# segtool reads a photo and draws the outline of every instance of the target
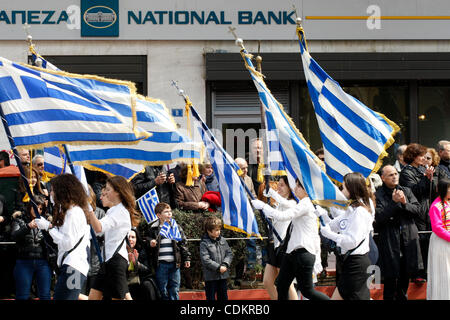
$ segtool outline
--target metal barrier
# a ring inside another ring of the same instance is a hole
[[[255,237],[251,237],[247,238],[223,238],[228,241],[231,240],[231,241],[236,240],[252,240],[250,239],[257,240],[261,240],[261,238]],[[16,244],[16,242],[0,242],[0,245],[12,245]],[[420,231],[417,233],[421,234],[432,233],[432,231]],[[201,239],[186,239],[186,241],[201,241]],[[268,237],[262,237],[263,240],[268,239]],[[380,235],[377,233],[372,234],[375,236]]]

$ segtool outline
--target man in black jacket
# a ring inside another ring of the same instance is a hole
[[[440,162],[438,168],[437,168],[439,172],[438,177],[439,179],[444,178],[450,178],[450,141],[443,140],[445,141],[440,141],[438,144],[438,153],[440,158]]]
[[[151,189],[155,187],[159,198],[159,202],[164,202],[170,204],[173,208],[175,205],[174,200],[172,196],[173,192],[173,187],[176,181],[173,171],[165,171],[163,166],[146,166],[144,171],[135,176],[131,181],[134,188],[136,200],[139,198]]]
[[[396,169],[390,165],[382,167],[381,174],[381,178],[384,184],[376,192],[375,228],[379,234],[379,240],[378,245],[380,256],[380,266],[382,274],[384,277],[384,285],[383,300],[407,300],[407,293],[410,277],[423,267],[422,258],[420,248],[418,230],[413,217],[420,215],[420,205],[413,193],[409,188],[399,186],[399,175]]]

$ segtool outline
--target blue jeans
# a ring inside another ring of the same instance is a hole
[[[158,267],[157,267],[155,276],[157,285],[161,293],[162,300],[179,300],[178,294],[180,286],[180,269],[176,267],[175,261],[171,263],[161,262],[160,260]]]
[[[14,274],[16,289],[16,300],[25,300],[29,299],[31,287],[34,274],[36,277],[37,286],[38,292],[38,296],[40,300],[51,300],[50,292],[52,272],[46,260],[42,259],[35,259],[31,260],[17,260],[14,270]]]
[[[60,273],[57,278],[54,293],[54,300],[78,300],[79,295],[84,284],[87,278],[77,270],[72,267],[68,265],[64,264],[60,269]]]

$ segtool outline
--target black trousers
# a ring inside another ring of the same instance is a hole
[[[407,273],[406,268],[406,260],[404,254],[400,259],[400,268],[398,277],[384,277],[383,300],[394,300],[407,301],[407,293],[409,285],[409,280],[411,275]]]
[[[314,255],[310,253],[302,247],[301,249],[297,249],[290,253],[285,255],[282,262],[276,285],[277,284],[278,300],[288,300],[288,294],[289,288],[294,278],[296,278],[299,289],[304,297],[310,300],[329,300],[330,298],[325,294],[314,289],[312,276],[315,259]]]
[[[217,280],[205,281],[205,289],[206,299],[209,301],[215,301],[216,299],[216,293],[217,295],[217,300],[220,301],[228,300],[227,291],[227,279],[220,279],[222,280]]]

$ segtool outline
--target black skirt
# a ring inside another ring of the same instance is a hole
[[[336,256],[336,281],[338,290],[341,296],[345,300],[370,300],[370,290],[367,281],[370,275],[367,269],[371,264],[368,254],[362,255],[349,255],[343,262],[341,256]]]
[[[269,241],[267,247],[266,246],[267,254],[267,263],[277,268],[281,268],[281,264],[284,254],[279,254],[277,255],[274,247],[274,243],[273,241]]]
[[[127,271],[128,267],[128,261],[123,257],[117,253],[112,258],[107,261],[102,263],[101,268],[99,272],[95,277],[94,282],[92,288],[97,290],[103,292],[104,299],[109,299],[113,298],[118,299],[124,299],[125,295],[128,291]]]

